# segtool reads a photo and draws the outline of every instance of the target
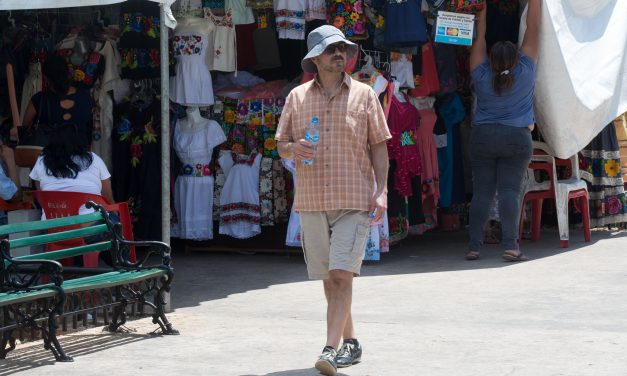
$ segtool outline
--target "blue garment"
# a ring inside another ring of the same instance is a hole
[[[459,123],[465,118],[465,109],[459,95],[455,92],[438,99],[435,106],[438,116],[438,122],[443,122],[446,128],[447,134],[447,146],[437,149],[440,183],[439,181],[440,196],[439,207],[444,208],[448,208],[454,203],[460,201],[459,194],[454,195],[454,186],[462,187],[458,192],[463,191],[463,172],[461,169],[461,149]]]
[[[15,194],[17,192],[17,188],[13,181],[5,174],[4,170],[0,166],[0,197],[4,200],[8,200],[12,198]]]
[[[519,53],[519,62],[510,72],[514,78],[514,84],[510,90],[504,89],[499,97],[494,91],[492,85],[493,72],[488,61],[486,61],[472,71],[471,76],[477,101],[473,125],[484,124],[492,124],[496,123],[516,127],[525,127],[535,122],[533,103],[535,86],[536,64],[526,55]]]
[[[384,44],[388,47],[409,47],[420,46],[428,40],[426,25],[424,18],[421,11],[421,1],[415,0],[375,0],[373,3],[375,9],[384,9],[385,19],[385,27]]]

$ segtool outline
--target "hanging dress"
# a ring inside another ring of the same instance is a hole
[[[579,154],[579,165],[581,177],[587,183],[589,195],[590,224],[592,228],[627,222],[627,210],[625,206],[627,199],[624,189],[624,183],[620,165],[620,149],[615,126],[610,122]]]
[[[224,16],[220,17],[213,14],[210,8],[205,8],[205,17],[212,21],[215,26],[212,64],[208,69],[226,72],[232,72],[237,70],[236,49],[236,34],[232,19],[232,9],[227,9]]]
[[[285,245],[293,247],[301,247],[301,236],[300,221],[299,214],[294,210],[292,205],[291,213],[289,218],[287,231]],[[296,187],[296,169],[294,161],[290,160],[282,159],[281,161],[284,167],[292,174],[293,180],[293,186]]]
[[[220,220],[219,233],[241,239],[249,238],[261,233],[260,222],[259,177],[261,154],[253,152],[249,156],[239,155],[233,152],[227,152],[222,155],[218,161],[225,175],[226,179],[220,198]]]
[[[177,221],[172,223],[171,233],[173,237],[198,240],[213,239],[213,222],[212,218],[214,181],[213,172],[210,167],[211,158],[214,148],[227,140],[222,129],[216,121],[206,119],[206,124],[196,125],[190,129],[185,123],[187,119],[181,119],[174,130],[173,141],[173,147],[183,166],[181,175],[176,178],[174,190],[174,204],[177,216]]]
[[[307,8],[307,0],[275,0],[274,5],[276,20],[276,26],[279,39],[288,39],[305,40],[305,15]]]
[[[421,124],[418,130],[417,141],[419,147],[423,169],[422,176],[422,203],[425,220],[423,227],[418,233],[421,233],[437,227],[437,205],[440,197],[439,184],[439,173],[437,149],[433,135],[434,126],[437,120],[437,115],[432,107],[436,99],[429,97],[423,98],[410,98],[411,103],[417,108],[420,114]]]
[[[386,212],[380,223],[371,223],[370,226],[369,237],[364,250],[364,261],[379,261],[381,253],[389,252],[389,234],[388,215],[386,210]],[[375,190],[376,192],[376,185]]]
[[[170,98],[173,102],[188,106],[203,107],[213,105],[214,99],[212,81],[206,62],[206,55],[209,49],[208,35],[198,32],[187,32],[183,33],[176,33],[173,39],[173,45],[174,55],[177,61],[175,77],[170,78],[170,88],[171,86]]]

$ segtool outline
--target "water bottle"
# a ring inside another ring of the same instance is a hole
[[[305,133],[304,138],[305,140],[309,141],[312,145],[314,152],[316,149],[317,145],[319,141],[320,134],[319,133],[319,119],[316,117],[312,117],[311,121]],[[312,159],[302,160],[302,165],[312,165],[314,161],[313,157]]]

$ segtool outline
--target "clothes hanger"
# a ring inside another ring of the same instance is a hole
[[[101,10],[96,10],[97,19],[96,20],[96,25],[99,25],[102,31],[103,30],[105,29],[104,21],[101,17]]]
[[[367,75],[367,79],[368,78],[375,72],[375,68],[373,64],[373,60],[372,56],[365,51],[361,45],[360,44],[360,49],[364,55],[365,64],[362,66],[359,72],[360,74]]]
[[[14,29],[15,25],[16,27],[15,20],[12,16],[12,12],[10,9],[8,12],[7,22],[8,21]]]
[[[392,82],[394,90],[392,91],[399,102],[405,103],[406,101],[404,94],[400,90],[400,82],[394,77]]]

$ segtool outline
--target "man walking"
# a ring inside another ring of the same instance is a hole
[[[314,366],[325,375],[335,376],[337,367],[347,367],[361,360],[362,348],[356,338],[351,312],[353,276],[359,275],[365,246],[369,233],[370,220],[381,221],[387,208],[387,187],[388,157],[386,141],[391,138],[382,109],[375,93],[369,86],[354,80],[344,72],[347,61],[358,51],[358,46],[347,40],[341,31],[331,25],[324,25],[312,31],[307,38],[308,52],[301,64],[305,72],[316,73],[315,79],[292,90],[286,100],[276,134],[280,156],[296,160],[296,186],[295,209],[300,215],[303,247],[309,278],[322,280],[327,301],[327,330],[326,345]],[[317,118],[319,126],[319,142],[315,146],[303,138],[312,118]],[[313,164],[301,164],[302,160],[312,160]]]

